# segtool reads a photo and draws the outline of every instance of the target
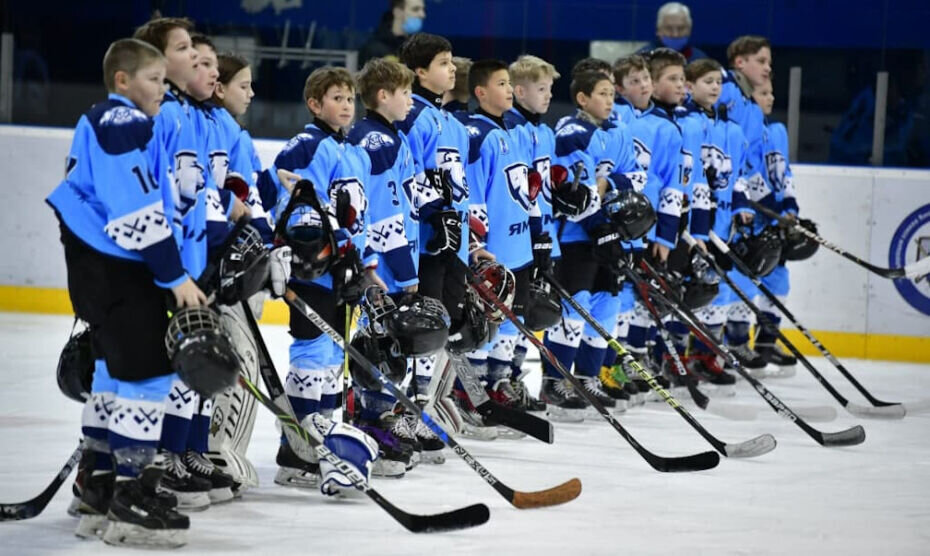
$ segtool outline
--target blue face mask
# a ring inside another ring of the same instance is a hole
[[[404,33],[409,35],[415,33],[419,32],[422,28],[423,22],[423,18],[415,17],[407,17],[404,21],[402,28]]]
[[[690,38],[689,36],[677,37],[673,37],[659,36],[660,41],[664,46],[675,50],[680,52],[687,46]]]

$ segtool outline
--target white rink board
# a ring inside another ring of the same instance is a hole
[[[858,447],[823,449],[791,423],[777,416],[743,383],[731,402],[759,408],[757,421],[730,422],[685,404],[707,429],[724,441],[737,442],[771,432],[779,443],[774,452],[752,460],[723,460],[716,469],[697,473],[662,474],[651,469],[601,418],[575,425],[556,425],[553,446],[530,440],[462,443],[492,472],[511,487],[523,490],[543,489],[577,476],[584,483],[581,497],[565,506],[516,511],[449,450],[443,466],[418,466],[403,480],[376,480],[374,486],[400,508],[421,513],[444,511],[478,502],[488,504],[492,519],[478,529],[419,536],[407,532],[370,501],[330,501],[318,494],[273,486],[278,435],[268,413],[260,408],[249,453],[263,485],[245,494],[242,500],[191,515],[190,543],[173,554],[341,554],[382,556],[431,554],[494,555],[747,555],[809,554],[846,556],[864,554],[926,555],[930,546],[930,443],[930,414],[909,416],[901,421],[861,421],[841,411],[833,423],[811,423],[822,431],[838,431],[858,423],[866,428],[867,440]],[[0,313],[0,350],[5,356],[0,372],[0,502],[17,502],[33,497],[45,487],[77,444],[81,407],[58,394],[53,377],[57,353],[72,324],[68,317]],[[70,497],[70,478],[42,515],[28,521],[0,523],[0,554],[22,556],[54,554],[139,555],[146,551],[113,548],[73,537],[76,520],[65,513]],[[693,454],[711,448],[666,405],[651,403],[618,418],[646,448],[665,456]],[[847,360],[848,366],[878,398],[910,402],[930,392],[929,366]],[[836,405],[802,368],[794,378],[768,381],[768,387],[790,406]],[[288,337],[285,327],[261,327],[279,371],[286,369]],[[861,400],[822,359],[813,360],[845,395]],[[531,389],[538,387],[539,375],[535,368],[529,379]]]
[[[4,257],[0,257],[0,284],[65,288],[66,279],[56,220],[43,200],[62,178],[72,130],[0,125],[0,169],[5,177],[4,188],[8,204],[6,216],[0,222]],[[888,239],[900,222],[900,216],[927,202],[930,188],[930,171],[914,171],[840,167],[793,165],[802,215],[817,222],[824,237],[879,266],[887,266]],[[803,263],[791,263],[792,289],[787,305],[808,328],[841,332],[930,336],[930,320],[908,306],[887,280],[868,276],[869,272],[822,248],[814,258]],[[255,144],[263,164],[269,166],[285,141],[256,139]]]

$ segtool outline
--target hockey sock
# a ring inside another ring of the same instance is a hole
[[[172,387],[176,375],[171,374],[135,382],[118,381],[118,385],[109,427],[108,440],[116,461],[117,475],[126,478],[136,478],[145,466],[153,462],[158,445],[166,415],[166,398]]]
[[[580,319],[568,318],[567,313],[558,324],[546,331],[544,342],[545,347],[549,349],[564,368],[570,370],[575,359],[581,340],[584,324]],[[544,376],[552,378],[561,378],[561,374],[547,359],[543,358],[542,363]]]
[[[299,421],[311,413],[319,412],[322,407],[322,400],[324,393],[324,382],[332,379],[329,375],[334,359],[333,352],[333,342],[329,337],[322,335],[312,339],[295,339],[290,346],[290,365],[285,384],[285,392]],[[330,384],[330,393],[334,390]]]
[[[95,452],[95,470],[103,471],[112,469],[111,452],[108,440],[108,428],[119,382],[110,377],[104,359],[95,360],[95,369],[90,396],[85,403],[82,413],[82,430],[85,448]]]
[[[381,391],[369,390],[360,390],[358,399],[361,407],[360,415],[360,419],[364,421],[375,422],[379,419],[382,414],[393,409],[396,404],[396,398],[385,389]]]
[[[577,352],[574,361],[577,376],[597,376],[606,358],[608,347],[607,341],[598,335],[594,336],[585,335]]]
[[[728,313],[728,317],[724,332],[726,341],[728,345],[738,346],[747,344],[750,337],[750,330],[752,323],[752,314],[745,303],[740,302],[731,305]]]
[[[577,373],[581,376],[597,376],[607,357],[608,343],[590,323],[585,322],[583,337],[575,361]],[[594,292],[590,298],[590,315],[595,322],[603,323],[609,329],[616,327],[622,306],[621,295],[612,295],[607,292]]]
[[[192,419],[187,448],[197,453],[206,453],[208,450],[208,440],[209,430],[213,409],[213,400],[212,399],[201,399],[199,406]]]
[[[664,323],[674,347],[679,354],[684,354],[688,346],[689,330],[685,324],[677,320],[670,320]],[[667,354],[669,355],[664,342],[662,341],[657,341],[654,348],[655,360],[661,363]]]
[[[487,375],[488,384],[493,385],[498,381],[505,378],[509,378],[512,372],[511,365],[518,335],[516,327],[512,322],[508,321],[502,324],[495,338],[491,341],[487,359],[488,370]]]
[[[774,324],[776,328],[780,325],[781,319],[777,312],[775,307],[767,297],[763,297],[759,303],[759,307],[768,321]],[[755,345],[774,345],[776,341],[776,333],[767,326],[759,326],[755,342]],[[784,297],[778,296],[779,301],[784,302]]]
[[[199,405],[199,395],[188,387],[176,374],[172,374],[169,392],[165,404],[164,424],[161,436],[160,447],[173,453],[182,454],[186,451],[193,416]]]
[[[524,374],[523,367],[528,350],[528,341],[525,336],[520,336],[514,348],[514,354],[510,364],[511,368],[511,378],[514,380],[520,380]]]
[[[417,398],[428,399],[428,395],[429,389],[435,370],[437,358],[434,354],[429,356],[413,358],[408,361],[408,375],[412,369],[414,380],[414,388]]]

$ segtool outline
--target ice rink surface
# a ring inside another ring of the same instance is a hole
[[[740,442],[766,432],[778,440],[776,451],[752,460],[722,460],[717,468],[699,473],[667,474],[656,472],[600,417],[575,425],[556,425],[555,444],[547,445],[531,439],[461,442],[496,476],[516,490],[543,490],[576,476],[583,482],[582,496],[567,505],[535,510],[515,510],[448,449],[445,465],[417,467],[402,480],[374,480],[375,487],[397,505],[411,512],[433,513],[483,501],[491,509],[491,521],[475,529],[419,536],[407,532],[368,499],[333,501],[317,493],[279,487],[272,482],[278,436],[269,413],[260,408],[249,455],[260,473],[262,485],[237,501],[191,515],[190,543],[179,551],[192,554],[368,554],[375,555],[462,554],[664,554],[930,554],[930,414],[915,414],[898,421],[857,419],[838,406],[800,365],[796,377],[767,380],[768,388],[791,407],[832,406],[838,410],[836,421],[811,424],[823,431],[838,431],[858,423],[866,427],[866,443],[850,448],[822,448],[790,422],[779,417],[741,380],[735,397],[718,401],[750,405],[761,410],[755,422],[728,421],[685,404],[698,420],[722,441]],[[29,499],[44,489],[78,443],[80,407],[57,392],[54,375],[57,358],[72,325],[68,317],[0,313],[0,501],[8,503]],[[72,536],[77,521],[66,514],[72,477],[41,515],[29,521],[0,523],[0,554],[139,554],[140,550],[120,549]],[[665,404],[649,403],[620,416],[621,423],[647,448],[661,455],[687,455],[712,448]],[[930,366],[849,360],[845,364],[878,399],[909,402],[930,397]],[[280,373],[286,371],[288,336],[285,327],[262,326]],[[812,361],[842,393],[857,403],[866,403],[824,359]],[[531,389],[538,388],[539,372],[531,374]]]

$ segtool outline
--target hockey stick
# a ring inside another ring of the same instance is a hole
[[[473,527],[485,523],[489,518],[489,510],[487,506],[480,503],[444,513],[423,515],[411,514],[395,506],[372,487],[367,480],[358,473],[354,467],[348,464],[326,447],[315,429],[310,431],[301,426],[292,413],[278,406],[253,383],[240,373],[239,379],[240,384],[255,396],[261,404],[272,412],[286,430],[290,430],[301,438],[303,442],[315,448],[320,458],[329,462],[348,478],[356,489],[364,493],[408,530],[415,533],[428,532],[439,532]]]
[[[81,442],[52,481],[38,496],[21,503],[0,503],[0,521],[26,520],[37,516],[42,512],[80,461],[82,450]]]
[[[800,416],[771,392],[759,381],[750,375],[742,366],[737,358],[728,349],[712,339],[712,335],[690,309],[679,306],[657,291],[652,290],[654,297],[676,313],[683,320],[691,324],[691,329],[697,337],[718,355],[729,361],[733,367],[772,408],[775,412],[793,422],[818,443],[823,446],[847,446],[861,444],[865,439],[865,432],[861,425],[856,425],[845,430],[837,432],[823,432],[811,426]],[[744,301],[748,303],[748,298],[744,294],[717,264],[713,257],[698,249],[700,254]],[[660,276],[644,258],[641,262],[642,267],[654,277]],[[686,231],[682,236],[685,241],[693,247],[696,241]]]
[[[552,444],[554,440],[553,428],[550,422],[525,412],[515,410],[500,404],[491,399],[480,382],[476,370],[472,368],[462,355],[449,352],[448,357],[455,373],[463,385],[466,394],[478,413],[494,422],[525,433],[541,441]]]
[[[284,296],[285,301],[331,338],[339,347],[343,349],[365,369],[405,407],[416,415],[482,478],[515,507],[522,509],[550,506],[568,502],[576,498],[581,493],[581,482],[576,478],[554,487],[542,491],[530,492],[515,491],[499,480],[439,425],[429,414],[425,412],[392,382],[388,379],[352,345],[346,345],[341,336],[318,314],[291,289],[287,289]]]
[[[508,318],[517,328],[539,351],[570,383],[575,390],[590,403],[613,428],[655,469],[662,472],[673,472],[696,471],[710,469],[718,465],[720,457],[716,452],[709,451],[682,457],[665,457],[654,454],[640,444],[594,396],[584,388],[580,381],[569,372],[550,351],[516,316],[511,309],[483,284],[481,280],[469,267],[465,266],[466,275],[470,284],[479,294],[481,298],[492,304]]]
[[[348,393],[350,385],[349,358],[348,353],[344,351],[343,363],[342,386],[342,422],[349,422],[348,407]],[[344,341],[348,344],[350,340],[352,318],[354,310],[348,303],[345,307],[345,332]]]
[[[767,328],[776,335],[831,395],[852,414],[863,417],[891,418],[898,419],[905,417],[906,411],[904,405],[883,402],[874,398],[845,368],[790,312],[748,267],[745,263],[731,251],[728,245],[719,238],[715,233],[711,232],[710,239],[719,250],[727,255],[739,271],[749,278],[753,283],[802,333],[818,349],[875,407],[867,407],[853,403],[839,393],[830,383],[799,351],[794,345],[789,342],[775,324],[770,321],[758,307],[747,302],[748,306],[756,315],[761,327]]]
[[[784,227],[789,227],[798,232],[860,266],[882,277],[892,279],[908,278],[916,280],[930,273],[930,256],[900,268],[884,268],[869,263],[830,242],[811,231],[757,202],[749,201],[752,207],[769,217],[776,220]]]
[[[585,308],[569,295],[568,291],[547,272],[545,277],[565,301],[617,352],[624,368],[631,368],[690,425],[721,454],[728,457],[744,458],[760,456],[771,451],[776,447],[776,441],[769,433],[737,444],[729,444],[720,440],[708,431],[666,390],[659,385],[655,378],[611,335],[601,326]],[[660,319],[656,323],[660,330],[664,341],[669,339]],[[689,390],[697,390],[692,381],[688,380]],[[675,348],[669,340],[667,347],[671,354]],[[691,378],[681,366],[679,372],[684,372],[687,380]],[[653,317],[659,316],[653,311]],[[680,359],[676,364],[681,365]],[[673,356],[677,359],[677,353]],[[704,396],[706,406],[707,400]]]

